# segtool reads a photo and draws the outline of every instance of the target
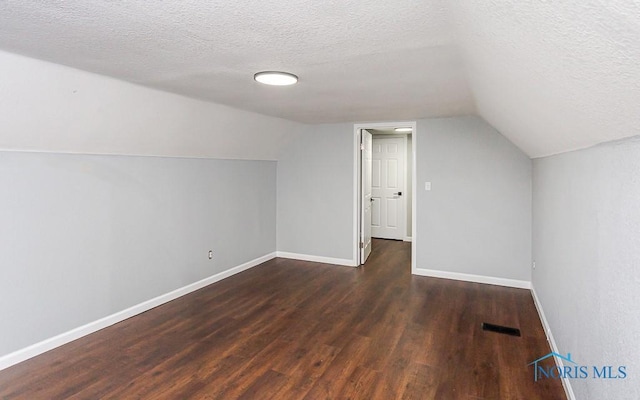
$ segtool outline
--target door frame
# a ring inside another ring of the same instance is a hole
[[[416,153],[418,139],[417,138],[417,121],[412,121],[361,123],[354,124],[353,137],[353,161],[354,165],[353,184],[353,213],[354,217],[353,224],[352,242],[353,246],[353,262],[355,266],[360,266],[360,211],[361,160],[360,145],[361,141],[360,132],[361,129],[384,129],[400,127],[412,127],[412,158],[411,167],[412,179],[411,184],[412,190],[411,203],[412,217],[412,224],[411,269],[411,273],[415,275],[416,267],[416,249],[418,244],[416,220],[417,220],[417,207],[416,203],[417,191],[417,181],[416,170],[417,160]],[[405,214],[407,209],[405,202]],[[405,173],[405,182],[407,178]]]

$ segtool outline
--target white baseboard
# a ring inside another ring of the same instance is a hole
[[[325,257],[294,253],[287,252],[277,251],[275,256],[282,258],[292,259],[306,261],[338,265],[345,266],[356,267],[357,265],[354,260]]]
[[[408,236],[404,238],[403,241],[408,242],[412,242],[412,237]]]
[[[559,350],[557,346],[551,331],[550,327],[543,310],[542,305],[532,284],[531,291],[534,302],[536,308],[543,326],[547,340],[550,346],[552,351],[558,354],[562,354]],[[564,389],[568,399],[571,400],[577,400],[571,386],[569,379],[564,376],[561,380]],[[563,369],[564,367],[563,360],[554,355],[554,358],[557,366]]]
[[[422,269],[418,268],[411,272],[415,275],[440,278],[449,279],[479,283],[503,286],[516,288],[529,289],[531,288],[531,282],[525,281],[501,278],[477,275],[444,271],[427,269]]]
[[[276,257],[276,253],[273,252],[222,272],[162,295],[100,319],[24,348],[0,357],[0,371],[11,366],[85,336],[168,302],[236,274],[251,268]]]

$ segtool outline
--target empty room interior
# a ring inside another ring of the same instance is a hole
[[[523,399],[640,399],[640,5],[637,1],[450,1],[438,0],[322,2],[309,0],[232,2],[64,1],[0,1],[0,399],[9,399]]]

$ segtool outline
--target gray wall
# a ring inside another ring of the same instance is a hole
[[[282,151],[278,161],[277,216],[277,246],[279,251],[350,260],[353,258],[353,166],[353,124],[327,124],[312,126],[298,133]]]
[[[0,292],[3,300],[0,304],[0,356],[72,329],[269,253],[275,251],[276,181],[276,163],[268,161],[244,161],[116,156],[94,156],[0,152]],[[209,249],[214,250],[214,259],[210,262],[206,256]]]
[[[592,148],[534,160],[534,207],[533,252],[536,268],[533,272],[533,284],[539,298],[559,350],[563,353],[570,352],[574,360],[583,365],[626,365],[630,377],[625,380],[612,380],[575,379],[570,382],[578,399],[640,399],[638,348],[640,350],[640,314],[638,306],[640,298],[640,137],[629,140],[600,145]]]
[[[417,236],[417,268],[529,281],[531,260],[531,160],[522,152],[482,119],[478,117],[461,117],[418,120],[414,143],[416,147],[417,175]],[[432,191],[425,191],[424,187],[426,181],[432,182]]]

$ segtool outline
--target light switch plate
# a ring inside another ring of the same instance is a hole
[[[425,189],[426,191],[430,191],[431,189],[431,182],[425,182]]]

